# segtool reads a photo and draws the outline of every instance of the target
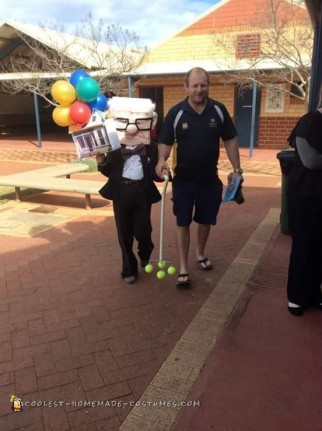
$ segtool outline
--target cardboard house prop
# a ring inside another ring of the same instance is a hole
[[[104,113],[99,111],[94,111],[88,123],[83,128],[71,132],[72,138],[75,144],[78,158],[80,159],[102,153],[106,153],[120,148],[120,143],[113,118],[106,119]]]

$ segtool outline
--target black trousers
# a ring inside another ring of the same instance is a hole
[[[134,240],[138,241],[138,255],[141,261],[149,259],[154,247],[151,236],[152,231],[151,218],[151,204],[148,202],[145,188],[143,184],[135,186],[131,185],[121,184],[120,197],[119,202],[113,202],[113,206],[119,244],[121,248],[122,256],[122,277],[136,276],[138,272],[138,264],[137,259],[133,251]]]
[[[322,302],[322,297],[320,287],[322,279],[322,198],[304,198],[288,193],[288,215],[290,232],[292,237],[292,245],[289,263],[287,290],[288,300],[297,304],[304,306],[308,306],[318,302]]]

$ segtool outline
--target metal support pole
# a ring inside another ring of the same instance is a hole
[[[128,76],[128,97],[133,97],[133,85],[132,80],[130,76]]]
[[[41,132],[40,123],[39,107],[38,102],[38,97],[36,93],[33,93],[34,97],[34,105],[36,121],[37,135],[38,143],[38,147],[41,148],[42,148]]]
[[[250,142],[249,153],[249,157],[252,157],[253,153],[254,144],[255,136],[255,119],[256,113],[257,93],[257,88],[255,80],[253,82],[252,107],[251,123],[250,138]]]

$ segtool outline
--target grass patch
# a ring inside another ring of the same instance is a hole
[[[98,172],[97,165],[96,161],[92,159],[88,159],[84,158],[85,159],[75,160],[74,159],[73,163],[79,163],[86,164],[89,168],[87,172]]]

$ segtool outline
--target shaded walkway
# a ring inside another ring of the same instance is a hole
[[[173,431],[193,430],[244,431],[248,430],[269,431],[302,430],[321,431],[321,410],[320,401],[322,396],[321,375],[321,365],[322,349],[320,341],[320,330],[322,323],[322,313],[316,309],[310,309],[300,320],[287,313],[286,300],[287,261],[290,248],[290,237],[281,235],[278,229],[269,243],[234,312],[192,390],[189,397],[200,400],[202,407],[195,409],[183,409]]]

